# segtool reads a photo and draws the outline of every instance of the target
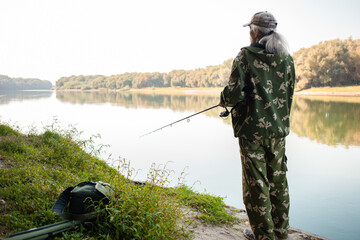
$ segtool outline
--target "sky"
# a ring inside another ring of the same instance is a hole
[[[249,28],[241,26],[249,22],[254,13],[261,11],[271,12],[278,21],[277,31],[283,34],[288,41],[292,52],[317,44],[323,41],[337,39],[360,38],[360,0],[260,0],[254,1],[232,0],[0,0],[0,74],[12,77],[37,78],[55,83],[59,78],[74,75],[93,75],[98,74],[107,76],[129,72],[169,72],[175,69],[183,69],[188,70],[221,64],[225,61],[236,56],[240,48],[249,44]]]

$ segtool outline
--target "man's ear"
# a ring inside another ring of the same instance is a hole
[[[260,35],[261,35],[259,30],[257,29],[255,29],[254,34],[255,38],[257,41],[261,38]]]

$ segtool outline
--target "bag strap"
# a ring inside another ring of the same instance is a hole
[[[70,200],[70,192],[76,187],[69,187],[62,192],[52,208],[52,211],[60,215],[63,211],[67,204]]]
[[[81,221],[81,222],[87,220],[92,219],[99,215],[104,210],[99,210],[101,211],[92,212],[81,214],[75,214],[67,212],[65,212],[58,214],[61,217],[68,220],[72,220]]]

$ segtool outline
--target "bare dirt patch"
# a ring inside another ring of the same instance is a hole
[[[243,234],[244,229],[251,229],[248,222],[248,218],[246,212],[243,210],[237,209],[233,207],[226,206],[225,208],[228,213],[239,219],[239,223],[231,225],[218,225],[206,224],[195,218],[197,215],[202,214],[188,209],[184,210],[185,217],[186,221],[182,226],[189,230],[193,233],[193,240],[230,240],[234,239],[241,240],[247,240]],[[295,228],[290,229],[288,240],[327,240],[329,239],[323,237],[312,234]]]

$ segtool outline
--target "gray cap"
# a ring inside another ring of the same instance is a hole
[[[259,12],[255,14],[254,15],[249,23],[243,25],[244,27],[252,25],[252,24],[260,27],[271,28],[275,29],[277,26],[277,22],[274,16],[270,13],[266,11],[262,12]]]

